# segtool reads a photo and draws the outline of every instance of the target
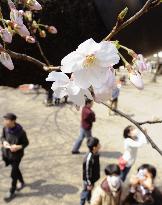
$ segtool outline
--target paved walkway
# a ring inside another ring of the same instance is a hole
[[[78,134],[80,121],[80,112],[77,112],[73,106],[69,105],[51,108],[45,107],[42,103],[44,96],[41,95],[34,99],[32,94],[24,94],[17,90],[0,87],[0,114],[2,115],[8,112],[14,112],[19,116],[19,120],[27,131],[30,141],[30,145],[26,151],[26,154],[21,165],[25,179],[28,185],[21,193],[19,193],[17,198],[10,203],[12,205],[33,205],[75,205],[79,204],[79,197],[82,184],[81,177],[81,167],[83,155],[75,156],[71,156],[71,148],[74,141]],[[102,172],[107,163],[116,162],[123,150],[123,144],[122,131],[130,122],[118,116],[108,116],[108,112],[104,106],[96,104],[94,108],[97,116],[97,122],[95,123],[93,132],[95,136],[100,138],[102,146],[101,154]],[[149,77],[146,81],[146,88],[142,93],[131,86],[123,88],[120,99],[120,109],[129,114],[134,114],[135,119],[144,120],[150,120],[156,117],[162,118],[162,78],[159,79],[159,83],[155,84],[147,84]],[[142,163],[146,162],[153,163],[158,169],[158,176],[157,183],[160,176],[162,179],[162,157],[148,145],[139,151],[139,157],[132,172]],[[0,161],[0,204],[4,205],[3,196],[8,189],[10,184],[10,168],[5,168],[2,161]],[[162,125],[155,125],[147,126],[148,132],[159,146],[162,148],[162,142],[161,137],[162,129]],[[84,155],[86,150],[85,142],[81,149]]]

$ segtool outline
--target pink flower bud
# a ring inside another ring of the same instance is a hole
[[[0,55],[0,61],[4,66],[10,70],[13,70],[14,68],[14,66],[11,58],[9,54],[5,52],[1,52]]]
[[[49,26],[48,28],[48,32],[52,34],[57,34],[57,29],[53,26]]]
[[[41,30],[39,34],[41,38],[45,38],[46,36],[46,32],[43,30]]]
[[[26,42],[31,43],[35,43],[35,38],[34,38],[31,36],[26,36],[25,40],[26,38]]]

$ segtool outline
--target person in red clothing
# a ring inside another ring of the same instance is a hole
[[[80,153],[79,150],[82,143],[85,137],[88,139],[91,137],[92,137],[92,132],[91,132],[93,124],[93,121],[94,123],[96,119],[95,118],[95,113],[92,111],[93,101],[89,99],[87,99],[85,105],[82,110],[81,125],[80,133],[79,137],[76,141],[72,150],[72,154],[78,154]]]

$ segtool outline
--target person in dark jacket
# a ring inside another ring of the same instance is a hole
[[[94,187],[95,182],[100,178],[100,166],[99,157],[100,143],[98,139],[93,137],[92,137],[88,140],[87,145],[89,149],[89,152],[87,153],[83,162],[83,181],[84,187],[82,192],[81,195],[80,205],[84,205],[86,201],[90,203],[91,198],[91,194],[92,190]]]
[[[79,150],[82,143],[85,137],[89,138],[88,139],[92,136],[92,132],[91,132],[93,124],[94,123],[96,119],[95,117],[95,113],[92,111],[93,101],[89,99],[88,100],[87,98],[86,103],[82,110],[81,124],[80,135],[78,139],[76,141],[72,150],[72,154],[78,154],[80,153]]]
[[[137,174],[131,178],[130,183],[129,193],[123,201],[122,205],[162,205],[162,194],[157,187],[156,187],[154,182],[156,177],[156,172],[157,172],[155,167],[149,164],[143,164],[143,165],[139,167]]]
[[[12,113],[9,113],[4,116],[4,127],[2,133],[1,139],[2,143],[2,158],[5,162],[6,166],[11,165],[11,174],[12,182],[10,190],[6,197],[3,199],[7,202],[11,200],[15,197],[15,193],[16,189],[20,191],[25,185],[23,177],[19,168],[20,163],[24,154],[24,149],[28,146],[29,142],[27,138],[26,132],[23,130],[22,126],[15,122],[17,118],[16,115]],[[17,183],[19,180],[19,187],[17,187]]]

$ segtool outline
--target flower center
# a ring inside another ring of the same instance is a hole
[[[87,55],[86,58],[83,63],[84,68],[89,68],[95,64],[96,60],[96,58],[94,54],[90,54],[92,55]]]

